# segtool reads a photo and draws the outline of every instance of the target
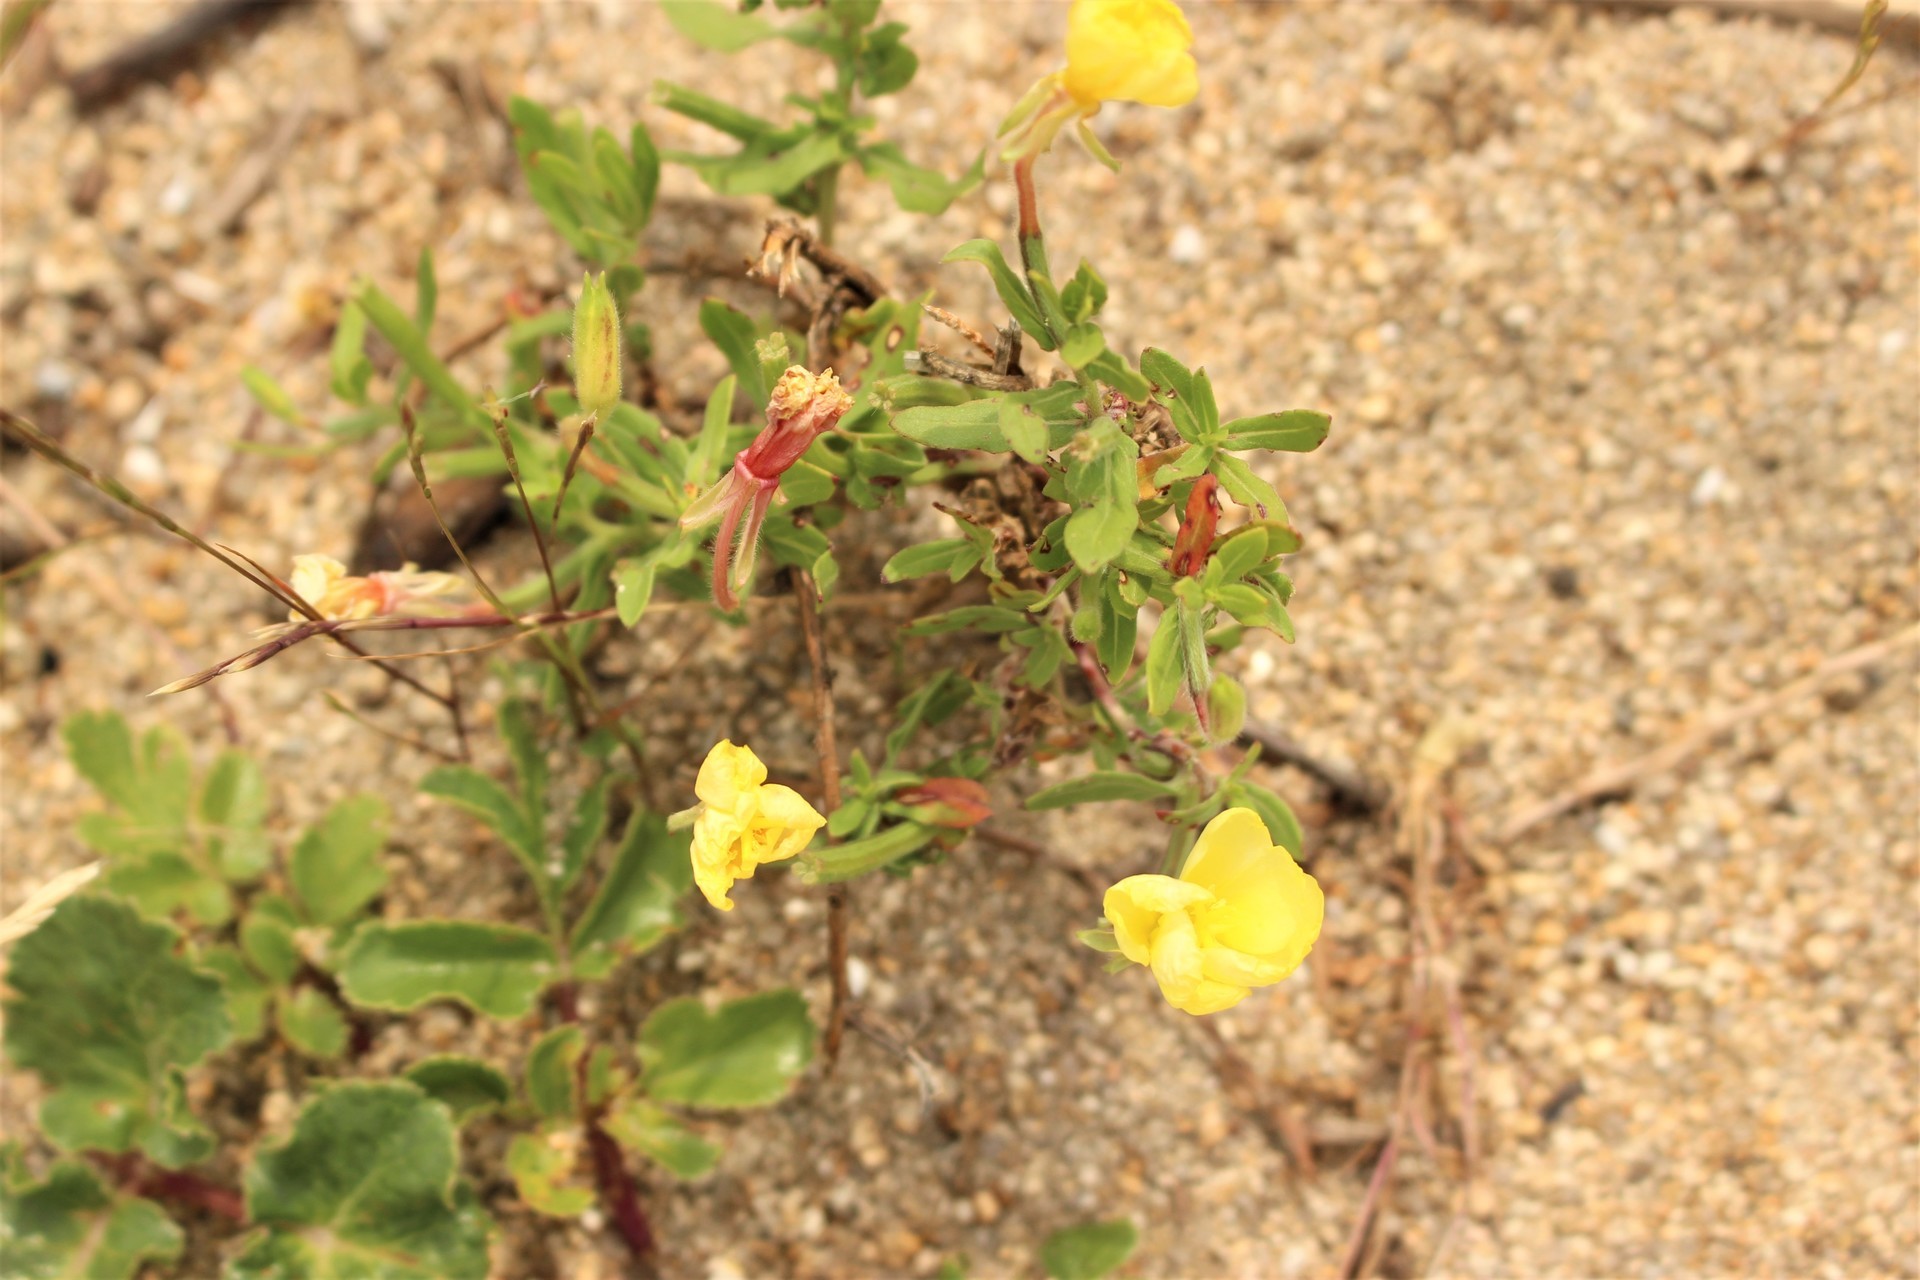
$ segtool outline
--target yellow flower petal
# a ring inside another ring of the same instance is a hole
[[[1204,980],[1197,983],[1178,1001],[1169,997],[1169,1002],[1184,1012],[1194,1015],[1204,1015],[1224,1010],[1238,1004],[1251,993],[1246,987]]]
[[[708,808],[695,820],[691,849],[691,859],[695,883],[712,906],[723,911],[730,911],[734,905],[728,896],[731,887],[743,872],[750,874],[750,868],[740,868],[736,855],[742,829],[738,820],[726,811]]]
[[[1193,885],[1162,875],[1143,874],[1125,878],[1109,888],[1104,897],[1103,911],[1114,927],[1116,939],[1122,954],[1133,963],[1148,964],[1153,935],[1161,916],[1207,900],[1211,895]]]
[[[1207,888],[1217,901],[1196,912],[1196,922],[1208,941],[1256,957],[1277,961],[1290,973],[1311,949],[1324,921],[1324,896],[1316,881],[1298,866],[1286,850],[1274,846],[1259,816],[1248,808],[1234,808],[1221,813],[1204,830],[1183,871],[1181,880]]]
[[[1161,916],[1154,930],[1151,942],[1151,969],[1165,998],[1178,1008],[1191,1000],[1201,982],[1205,980],[1200,944],[1191,918],[1183,911],[1176,911]]]
[[[1075,0],[1069,15],[1066,45],[1068,64],[1062,80],[1067,91],[1085,107],[1112,100],[1141,102],[1150,105],[1176,107],[1190,102],[1197,93],[1197,67],[1189,51],[1193,33],[1179,7],[1170,0]]]
[[[713,747],[702,764],[695,785],[695,791],[700,800],[712,807],[732,812],[739,811],[742,801],[765,781],[767,773],[764,765],[750,747],[738,746],[729,741],[722,741]]]
[[[1205,977],[1212,981],[1248,988],[1264,986],[1279,982],[1293,972],[1299,962],[1286,963],[1282,960],[1251,956],[1227,947],[1209,946],[1202,949],[1202,966]]]

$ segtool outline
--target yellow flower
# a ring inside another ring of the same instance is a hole
[[[1075,0],[1068,17],[1067,64],[1062,83],[1069,94],[1084,107],[1095,107],[1103,101],[1131,101],[1154,106],[1179,107],[1193,100],[1197,92],[1197,66],[1189,51],[1194,35],[1174,0]]]
[[[1312,948],[1322,928],[1325,899],[1316,881],[1299,867],[1287,850],[1275,846],[1259,815],[1247,807],[1223,811],[1203,830],[1179,878],[1153,874],[1128,877],[1107,890],[1103,907],[1125,959],[1150,966],[1165,998],[1177,1008],[1195,1015],[1225,1010],[1243,1000],[1252,988],[1276,983],[1293,973]]]
[[[728,894],[735,880],[751,877],[757,866],[793,857],[805,849],[825,820],[806,800],[788,786],[766,785],[767,769],[750,748],[723,741],[714,746],[701,766],[694,789],[702,804],[694,822],[691,855],[695,882],[712,906],[723,911],[734,908]]]

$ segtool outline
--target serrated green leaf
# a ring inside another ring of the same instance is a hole
[[[1330,433],[1330,416],[1316,411],[1292,410],[1233,420],[1224,425],[1225,447],[1236,450],[1259,449],[1305,452],[1317,449]]]
[[[634,1098],[612,1111],[605,1120],[605,1129],[624,1149],[648,1158],[683,1180],[698,1178],[712,1169],[719,1157],[719,1148],[696,1135],[670,1113],[640,1098]]]
[[[266,816],[267,796],[264,775],[252,758],[239,751],[224,751],[216,760],[201,788],[198,809],[201,821],[213,829],[207,845],[215,863],[229,880],[247,880],[258,876],[269,864],[272,846],[261,828]]]
[[[663,817],[638,811],[632,816],[601,885],[574,929],[569,945],[576,954],[604,948],[632,954],[652,946],[680,922],[676,903],[691,885],[690,833],[668,833]]]
[[[576,1074],[576,1065],[584,1049],[584,1035],[578,1024],[564,1024],[550,1030],[537,1041],[529,1052],[525,1072],[525,1086],[529,1101],[542,1116],[552,1118],[574,1116],[578,1104]]]
[[[268,1228],[230,1266],[233,1277],[329,1280],[484,1280],[488,1271],[488,1220],[456,1180],[458,1142],[447,1110],[411,1084],[350,1082],[335,1085],[305,1104],[287,1143],[259,1151],[245,1177],[248,1218]]]
[[[1154,801],[1171,794],[1174,789],[1171,784],[1137,774],[1108,771],[1100,771],[1064,781],[1041,790],[1027,800],[1025,808],[1035,811],[1070,807],[1082,804],[1119,800]]]
[[[506,1076],[494,1067],[477,1059],[458,1055],[443,1055],[424,1059],[406,1070],[405,1078],[423,1090],[426,1094],[449,1108],[456,1122],[503,1107],[511,1101],[511,1086]]]
[[[641,1029],[638,1045],[645,1093],[656,1100],[700,1107],[737,1108],[768,1105],[781,1099],[812,1058],[815,1030],[804,1000],[795,990],[778,990],[727,1002],[710,1011],[696,997],[672,1000],[656,1009]]]
[[[999,246],[991,240],[981,238],[966,242],[947,253],[942,259],[943,263],[970,261],[981,263],[988,271],[998,295],[1020,327],[1046,350],[1053,350],[1053,338],[1043,322],[1039,307],[1026,285],[1013,272]]]
[[[1124,1264],[1137,1246],[1138,1234],[1130,1219],[1117,1219],[1113,1221],[1085,1224],[1053,1233],[1042,1247],[1041,1262],[1048,1276],[1055,1280],[1099,1280]]]
[[[470,766],[450,765],[435,768],[421,783],[421,792],[444,799],[480,820],[501,837],[537,883],[544,882],[543,854],[544,834],[531,823],[519,799],[500,783]]]
[[[45,922],[15,945],[7,978],[14,994],[5,1002],[5,1048],[15,1066],[38,1073],[49,1092],[48,1107],[65,1095],[98,1113],[113,1109],[126,1120],[114,1125],[120,1140],[104,1149],[119,1150],[134,1142],[152,1148],[169,1127],[191,1119],[173,1114],[170,1071],[191,1065],[228,1042],[232,1030],[220,981],[177,958],[178,932],[163,923],[144,921],[128,903],[100,897],[77,897],[62,902]]]
[[[10,1151],[0,1186],[0,1274],[11,1280],[57,1280],[78,1276],[90,1280],[130,1280],[145,1262],[170,1263],[180,1255],[185,1241],[181,1230],[154,1201],[109,1192],[85,1166],[73,1161],[58,1161],[38,1183],[27,1177]]]
[[[557,1130],[551,1133],[516,1135],[508,1148],[504,1164],[523,1201],[538,1212],[559,1217],[576,1217],[593,1205],[595,1198],[593,1186],[581,1180],[577,1133],[569,1130]]]
[[[323,993],[313,987],[301,987],[279,1001],[277,1011],[281,1033],[290,1044],[308,1054],[325,1059],[338,1057],[347,1047],[349,1031],[346,1019]]]
[[[399,924],[369,924],[357,932],[343,957],[339,975],[344,993],[353,1003],[372,1008],[408,1010],[437,999],[456,999],[492,1017],[517,1018],[530,1010],[538,993],[554,975],[556,958],[551,943],[536,933],[512,926],[463,921],[419,921]]]
[[[384,889],[388,875],[380,857],[385,844],[388,812],[385,802],[375,795],[353,795],[336,803],[318,823],[304,832],[289,862],[289,878],[308,919],[320,925],[338,925],[353,917]]]

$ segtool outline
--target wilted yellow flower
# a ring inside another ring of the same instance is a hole
[[[1002,136],[1011,135],[1001,154],[1009,161],[1028,160],[1046,151],[1062,128],[1076,123],[1083,143],[1103,163],[1115,164],[1085,124],[1105,101],[1129,101],[1164,107],[1184,106],[1197,95],[1197,64],[1189,51],[1193,40],[1191,29],[1175,0],[1074,0],[1068,19],[1066,68],[1042,78],[1018,103],[999,130]]]
[[[338,621],[357,620],[385,615],[431,603],[429,612],[446,613],[451,604],[455,613],[474,604],[469,583],[455,575],[420,570],[411,563],[396,571],[380,571],[364,577],[348,576],[345,565],[326,555],[308,554],[294,557],[291,585],[295,593],[311,604],[323,619]],[[289,613],[290,622],[306,622],[305,615],[296,610]]]
[[[1068,17],[1067,65],[1062,82],[1068,93],[1084,106],[1097,107],[1102,101],[1131,101],[1153,106],[1179,107],[1193,100],[1197,92],[1197,66],[1189,51],[1194,37],[1185,17],[1174,0],[1075,0]]]
[[[1324,915],[1324,896],[1316,881],[1299,867],[1287,850],[1275,846],[1256,811],[1235,807],[1217,815],[1202,832],[1178,879],[1156,874],[1130,876],[1109,888],[1103,906],[1121,953],[1130,961],[1150,966],[1165,998],[1175,1007],[1197,1016],[1237,1005],[1253,988],[1280,982],[1297,968],[1319,937]]]
[[[723,911],[734,908],[728,894],[735,880],[751,877],[759,865],[791,858],[806,848],[815,833],[826,821],[802,796],[787,786],[766,784],[767,769],[750,748],[723,741],[714,746],[701,766],[694,789],[702,804],[693,825],[691,857],[695,882],[712,906]]]

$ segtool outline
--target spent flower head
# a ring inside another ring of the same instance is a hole
[[[410,611],[448,615],[476,607],[471,584],[456,575],[422,570],[410,563],[395,571],[380,571],[364,576],[349,576],[344,565],[335,559],[318,553],[295,556],[290,587],[313,607],[323,619],[334,621],[356,620]],[[289,620],[296,623],[308,620],[296,609],[289,612]]]
[[[1231,808],[1216,816],[1201,833],[1179,878],[1153,874],[1130,876],[1109,888],[1103,904],[1121,954],[1129,961],[1150,967],[1167,1002],[1190,1014],[1214,1013],[1239,1003],[1253,988],[1276,983],[1293,973],[1319,937],[1324,915],[1324,897],[1315,879],[1299,867],[1288,850],[1275,846],[1260,816],[1250,808]]]

